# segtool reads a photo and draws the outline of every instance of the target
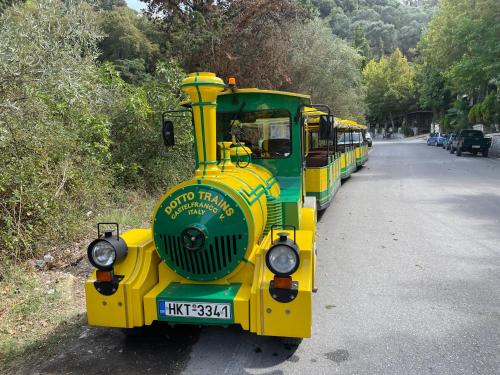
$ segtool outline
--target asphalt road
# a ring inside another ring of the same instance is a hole
[[[110,330],[84,329],[81,338],[65,345],[62,353],[36,366],[36,372],[47,374],[77,373],[172,374],[404,374],[500,374],[500,159],[451,155],[440,148],[427,146],[420,141],[375,142],[368,164],[345,182],[332,205],[319,220],[318,293],[314,296],[313,337],[302,341],[299,346],[269,337],[259,337],[236,328],[194,327],[170,333],[166,331],[133,342]]]

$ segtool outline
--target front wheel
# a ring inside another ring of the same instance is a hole
[[[488,157],[489,150],[487,149],[486,149],[482,151],[482,156],[484,157]]]
[[[460,157],[462,155],[462,151],[461,147],[458,147],[456,151],[456,155]]]
[[[453,154],[454,152],[454,148],[452,147],[450,147],[450,154]]]

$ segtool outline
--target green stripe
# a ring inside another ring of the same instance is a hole
[[[193,103],[190,105],[195,106],[215,106],[218,104],[215,102],[199,102],[197,103]]]
[[[243,184],[250,188],[250,186],[247,182],[240,178],[232,174],[230,176],[235,179],[239,181]],[[263,217],[264,217],[264,213],[262,205],[260,201],[258,201],[261,212]],[[243,199],[248,202],[248,199],[243,195],[242,194]]]
[[[225,84],[221,83],[209,82],[203,81],[199,81],[197,80],[199,79],[195,78],[195,82],[187,83],[181,85],[181,88],[184,87],[194,86],[205,85],[211,86],[226,87]],[[199,75],[199,73],[196,73],[196,77],[200,76]]]
[[[199,84],[192,84],[196,87],[196,88],[200,102],[198,103],[200,107],[200,120],[201,124],[200,125],[202,133],[203,155],[203,160],[204,158],[203,165],[203,172],[202,177],[205,177],[206,173],[206,146],[204,128],[204,122],[203,105],[203,101],[199,87]],[[200,73],[196,73],[195,79],[195,83],[197,83],[199,74]],[[190,84],[185,85],[189,87]]]

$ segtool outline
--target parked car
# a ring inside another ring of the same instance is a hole
[[[443,145],[445,141],[448,137],[448,135],[446,134],[439,134],[436,136],[435,145],[436,147],[443,146]]]
[[[450,153],[454,154],[455,150],[457,156],[461,156],[463,152],[469,152],[476,156],[480,151],[483,157],[487,157],[492,140],[493,139],[484,137],[483,132],[478,130],[461,130],[458,134],[453,140],[451,144]]]
[[[444,139],[445,136],[446,138],[446,134],[436,133],[432,133],[428,136],[427,141],[427,145],[430,146],[442,146]]]
[[[430,146],[435,144],[436,138],[438,134],[436,133],[431,133],[427,138],[427,145]]]
[[[453,139],[456,135],[457,134],[453,133],[448,136],[443,143],[443,149],[450,150],[451,143]]]
[[[370,133],[371,132],[366,132],[365,136],[365,140],[367,141],[369,147],[372,147],[372,137]]]

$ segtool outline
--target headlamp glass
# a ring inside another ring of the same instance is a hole
[[[271,269],[274,273],[281,274],[291,274],[295,270],[298,260],[298,256],[296,252],[290,247],[286,245],[276,245],[269,250],[268,258],[268,262]]]
[[[98,266],[103,267],[110,267],[115,261],[116,255],[115,248],[108,242],[103,240],[101,241],[97,241],[92,248],[91,255],[93,260]]]

